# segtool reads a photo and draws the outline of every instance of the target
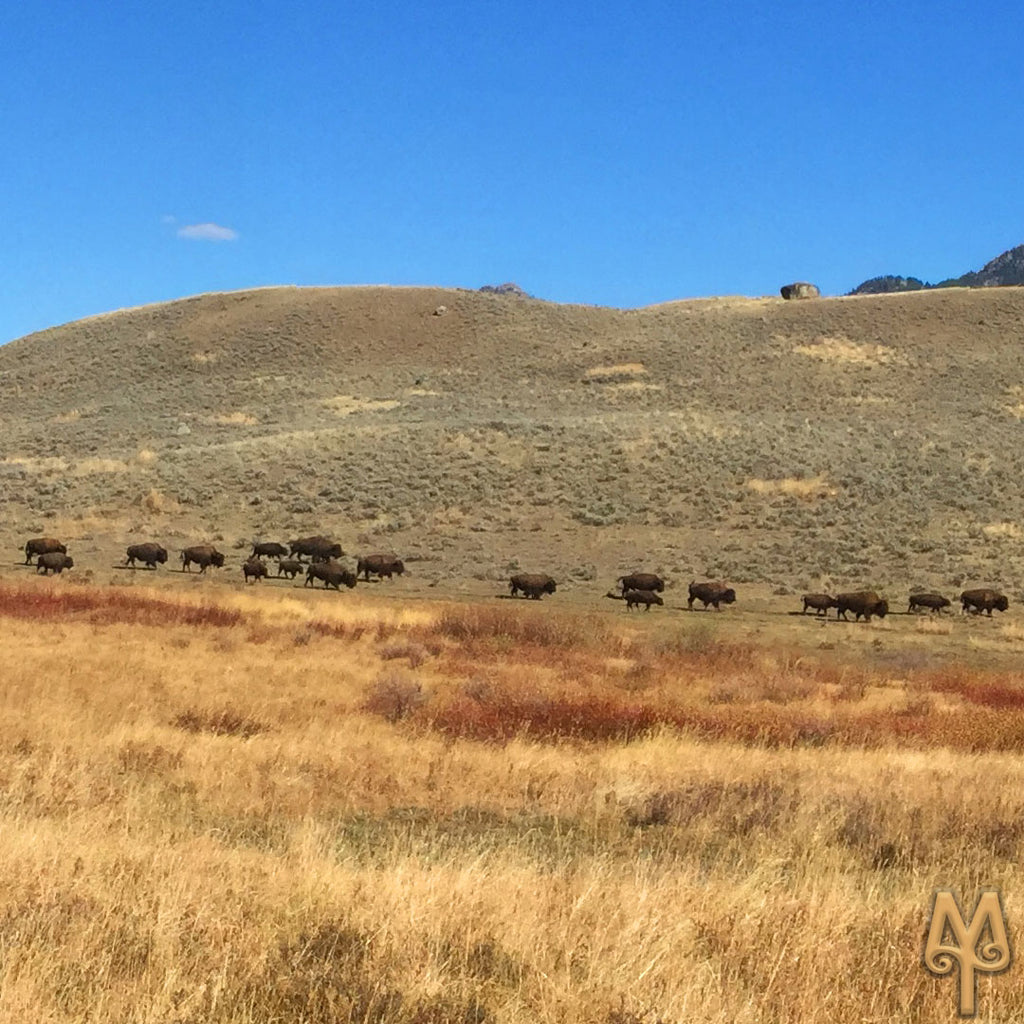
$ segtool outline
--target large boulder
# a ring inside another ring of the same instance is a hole
[[[820,291],[816,285],[808,282],[795,282],[781,287],[780,291],[783,298],[787,300],[794,299],[810,299],[820,297]]]

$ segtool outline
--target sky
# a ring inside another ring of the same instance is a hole
[[[272,285],[432,285],[468,288],[513,281],[539,299],[631,308],[700,295],[773,295],[786,282],[809,279],[826,294],[843,294],[869,277],[891,272],[936,281],[972,270],[1024,240],[1024,118],[1020,113],[1024,5],[1014,2],[702,2],[450,1],[442,5],[388,0],[174,2],[37,0],[6,6],[0,18],[0,225],[6,251],[0,283],[0,342],[93,314],[206,292]]]

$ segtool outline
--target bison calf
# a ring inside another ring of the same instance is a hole
[[[243,564],[242,568],[245,582],[250,582],[250,577],[253,577],[253,582],[259,581],[269,575],[266,565],[257,557],[253,556]]]
[[[297,574],[303,571],[305,567],[303,563],[297,559],[283,559],[278,562],[278,576],[287,575],[293,580]]]
[[[629,590],[622,596],[626,603],[627,610],[631,610],[636,606],[644,605],[647,612],[652,604],[656,604],[660,606],[664,604],[663,599],[657,594],[648,590]]]
[[[808,608],[812,608],[816,610],[816,615],[827,615],[827,610],[835,606],[835,598],[827,594],[806,594],[802,596],[803,608],[801,614],[806,614]]]
[[[74,565],[72,557],[60,552],[48,552],[40,555],[37,564],[37,574],[49,575],[50,570],[59,575],[64,569],[71,569]]]

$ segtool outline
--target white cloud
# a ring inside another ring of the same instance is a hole
[[[177,237],[186,239],[219,242],[236,240],[239,236],[236,230],[213,223],[209,222],[183,226],[177,230]]]

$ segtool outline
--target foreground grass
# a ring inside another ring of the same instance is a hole
[[[918,963],[930,894],[937,886],[1001,885],[1012,927],[1021,910],[1019,861],[1024,805],[1017,727],[1022,679],[950,666],[894,675],[882,665],[845,664],[775,647],[731,646],[689,623],[672,642],[597,619],[522,608],[443,605],[408,610],[330,594],[301,601],[245,594],[209,599],[35,581],[0,588],[0,931],[0,1019],[25,1021],[475,1021],[907,1021],[953,1016],[953,984],[926,977]],[[980,985],[982,1011],[1006,1020],[1024,985],[1015,972]],[[994,739],[971,723],[981,715]]]

